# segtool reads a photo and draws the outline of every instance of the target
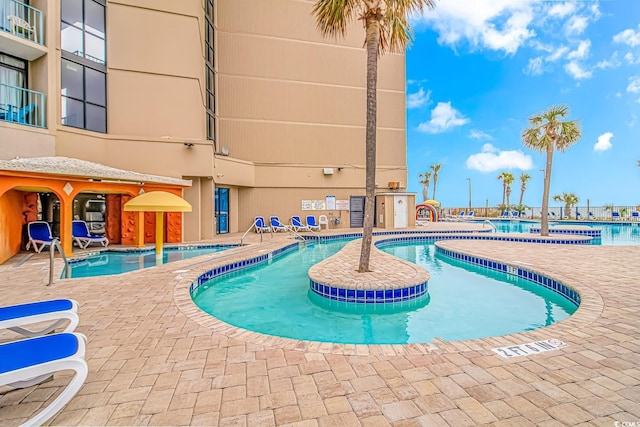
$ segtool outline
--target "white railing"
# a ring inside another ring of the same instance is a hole
[[[25,39],[43,46],[43,13],[38,9],[16,0],[0,0],[0,29],[10,33],[15,36]]]
[[[45,114],[44,93],[0,83],[0,121],[11,122],[31,126],[45,128]]]
[[[60,244],[60,242],[56,237],[52,242],[50,246],[50,256],[49,279],[48,286],[52,285],[54,278],[54,268],[55,250],[57,249],[61,255],[63,259],[65,264],[64,269],[64,277],[69,278],[71,273],[68,260],[65,255]]]

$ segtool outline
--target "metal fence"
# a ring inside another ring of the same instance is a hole
[[[549,206],[549,218],[554,219],[593,220],[638,220],[640,216],[640,205],[612,205],[608,206],[574,206],[567,211],[564,206]],[[471,209],[476,217],[480,217],[497,218],[506,216],[504,211],[496,207],[477,207]],[[541,215],[541,207],[528,207],[519,215],[513,215],[513,210],[506,211],[509,217],[519,216],[523,218],[534,219],[540,219]],[[467,207],[442,208],[443,215],[451,217],[459,217],[461,212],[465,212],[465,216],[468,216],[469,208]]]

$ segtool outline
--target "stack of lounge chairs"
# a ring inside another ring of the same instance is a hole
[[[51,418],[71,400],[83,385],[88,373],[88,367],[85,361],[85,349],[86,337],[74,331],[79,321],[77,313],[78,305],[74,300],[60,299],[9,306],[0,308],[0,328],[8,329],[28,338],[0,343],[0,386],[8,386],[15,389],[31,387],[41,383],[58,371],[72,370],[76,373],[66,388],[42,410],[24,424],[27,425],[41,425]],[[27,329],[27,325],[42,322],[51,322],[41,330],[34,331]],[[60,333],[50,334],[63,324],[68,323],[65,329]]]

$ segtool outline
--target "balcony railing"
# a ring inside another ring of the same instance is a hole
[[[44,94],[40,92],[8,85],[0,83],[0,121],[17,123],[41,128],[45,128],[45,113]]]
[[[43,12],[17,0],[0,0],[0,30],[10,33],[17,37],[25,39],[43,46]]]

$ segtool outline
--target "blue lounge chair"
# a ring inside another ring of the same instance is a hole
[[[311,230],[307,225],[303,224],[299,216],[292,216],[291,219],[291,225],[294,231],[298,232],[301,231],[311,231]]]
[[[78,304],[75,300],[67,299],[59,299],[57,300],[51,300],[35,302],[4,307],[0,307],[0,329],[8,329],[21,334],[27,337],[34,337],[47,334],[59,327],[67,320],[69,323],[63,332],[72,332],[78,324],[79,320],[77,313],[78,308]],[[23,328],[23,326],[39,322],[49,322],[55,321],[48,326],[38,331],[33,331]]]
[[[270,218],[270,222],[271,228],[273,232],[277,232],[281,231],[285,232],[287,231],[287,227],[281,223],[278,216],[271,216]]]
[[[50,246],[54,239],[52,236],[51,229],[48,223],[44,221],[36,221],[28,224],[27,228],[29,240],[26,246],[26,250],[30,250],[29,249],[32,244],[36,253],[40,253],[42,249],[46,246]]]
[[[469,211],[468,216],[469,218],[474,217],[474,211]]]
[[[512,217],[519,217],[519,212],[517,211],[512,211]]]
[[[314,230],[321,231],[321,226],[317,223],[314,215],[307,215],[306,218],[307,227],[311,230]]]
[[[632,211],[631,214],[632,220],[635,221],[639,221],[640,219],[640,212],[636,211]]]
[[[504,211],[502,215],[505,219],[506,218],[510,217],[510,215],[508,211]]]
[[[591,212],[589,212],[589,219],[594,220],[596,219],[594,214]]]
[[[109,242],[108,238],[104,236],[92,235],[89,231],[88,225],[85,221],[79,220],[73,220],[72,223],[72,236],[74,240],[82,250],[83,249],[87,248],[92,242],[101,243],[103,247],[108,246]]]
[[[85,361],[85,348],[86,336],[76,333],[61,333],[16,341],[0,344],[0,386],[8,386],[14,388],[26,388],[40,383],[58,371],[67,370],[75,371],[74,377],[65,389],[47,406],[43,410],[27,421],[24,425],[42,425],[60,410],[72,399],[82,386],[86,379],[88,371],[88,367]]]
[[[612,214],[612,219],[615,220],[620,220],[621,218],[620,213],[617,211],[613,211]]]
[[[256,216],[254,219],[254,223],[256,232],[258,233],[271,232],[271,228],[266,225],[264,217],[260,216]]]
[[[26,119],[28,115],[35,110],[36,106],[33,104],[29,104],[24,107],[17,109],[18,108],[10,105],[8,111],[5,115],[5,120],[8,121],[15,122],[23,124],[32,124],[30,120]]]

